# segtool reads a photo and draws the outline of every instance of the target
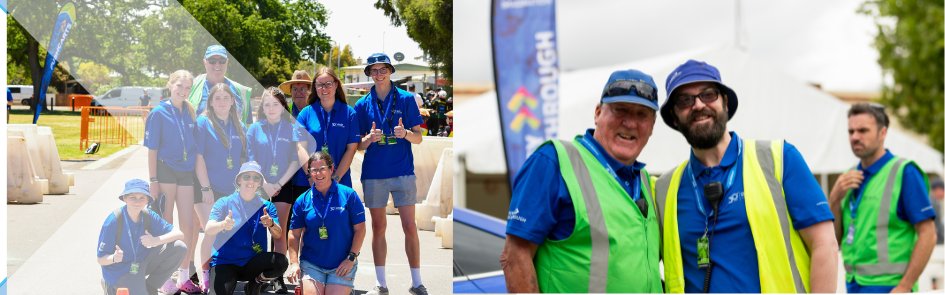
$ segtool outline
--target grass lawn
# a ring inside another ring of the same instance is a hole
[[[100,149],[95,155],[85,155],[83,150],[79,149],[81,122],[81,115],[79,112],[59,111],[53,111],[41,115],[38,121],[38,126],[48,126],[52,128],[53,133],[61,160],[95,160],[106,157],[124,148],[119,144],[100,143]],[[10,115],[10,124],[31,124],[33,115],[27,110],[13,110]]]

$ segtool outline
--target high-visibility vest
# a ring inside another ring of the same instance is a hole
[[[584,146],[565,141],[552,140],[557,152],[561,173],[571,197],[575,212],[575,226],[571,236],[562,240],[546,240],[537,250],[534,261],[539,287],[542,293],[662,293],[662,288],[659,275],[659,236],[657,220],[652,211],[645,218],[625,189]],[[640,177],[640,188],[649,208],[653,208],[652,186],[648,173],[642,169]]]
[[[744,140],[744,148],[742,158],[744,197],[746,213],[757,255],[761,293],[809,293],[810,261],[809,253],[800,236],[791,223],[782,186],[783,152],[783,140],[771,141]],[[677,214],[677,197],[683,172],[689,161],[685,161],[677,167],[661,176],[657,182],[657,204],[661,219],[660,223],[663,239],[662,251],[667,293],[685,293],[685,286]]]
[[[863,192],[857,210],[857,215],[854,220],[851,215],[850,204],[853,190],[848,191],[842,202],[843,222],[841,249],[843,255],[847,282],[855,279],[859,285],[886,286],[898,285],[906,270],[917,238],[915,229],[912,224],[897,217],[897,207],[900,197],[904,169],[909,163],[918,168],[911,160],[895,157],[885,164],[870,180],[862,186]],[[854,227],[852,244],[847,241],[850,224]],[[925,173],[919,169],[927,183]]]
[[[242,122],[247,127],[251,124],[252,120],[251,88],[240,84],[234,81],[227,79],[237,91],[236,95],[238,95],[242,105],[242,111],[239,115]],[[203,98],[203,92],[207,82],[206,78],[206,74],[202,74],[193,79],[193,85],[189,94],[188,100],[195,111],[198,109]],[[210,106],[208,102],[205,112],[209,110]],[[237,107],[235,103],[233,107]]]

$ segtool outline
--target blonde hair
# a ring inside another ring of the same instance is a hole
[[[230,139],[228,134],[224,133],[221,119],[217,117],[216,113],[209,109],[211,103],[212,103],[214,95],[222,91],[229,95],[233,102],[228,113],[228,118],[231,124],[235,124],[241,142],[242,152],[240,163],[245,162],[247,158],[245,130],[243,130],[242,125],[236,110],[235,103],[236,96],[225,83],[217,83],[210,91],[207,102],[208,106],[208,110],[204,112],[203,116],[206,116],[215,132],[221,140],[225,148],[229,151],[230,145]]]
[[[174,72],[169,75],[168,81],[166,85],[166,88],[170,89],[172,85],[182,79],[187,79],[192,81],[194,78],[192,74],[189,71],[181,69]],[[194,110],[190,103],[185,100],[183,104],[184,109],[186,109],[190,116],[192,120],[196,120],[196,115]]]

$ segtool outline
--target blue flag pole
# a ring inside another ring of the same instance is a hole
[[[492,23],[493,65],[503,141],[510,187],[514,183],[515,175],[530,154],[545,141],[557,137],[558,125],[558,75],[556,22],[555,9],[557,3],[553,0],[492,0]]]
[[[36,124],[44,106],[46,98],[47,88],[51,81],[53,72],[57,63],[67,36],[73,26],[75,19],[75,5],[71,2],[67,2],[61,9],[58,15],[55,23],[47,50],[42,79],[38,89],[34,91],[38,102],[33,119],[33,124]]]

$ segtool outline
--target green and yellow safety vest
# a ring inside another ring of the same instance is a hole
[[[659,236],[657,220],[654,213],[644,216],[624,188],[584,146],[566,141],[552,140],[556,149],[561,173],[572,200],[575,212],[575,226],[571,236],[562,240],[546,240],[538,249],[534,260],[539,287],[542,293],[661,293],[662,289],[659,274]],[[649,207],[653,209],[652,186],[648,173],[642,169],[640,177],[642,195]]]
[[[848,282],[854,279],[861,285],[886,286],[898,285],[906,270],[917,238],[916,232],[912,224],[897,217],[897,206],[900,196],[904,169],[909,163],[918,168],[913,161],[897,157],[893,157],[863,186],[863,193],[858,205],[855,220],[851,214],[850,204],[853,190],[848,191],[842,202],[843,222],[843,232],[841,246],[846,272],[846,278]],[[850,225],[854,226],[852,243],[848,240]],[[928,184],[927,177],[923,171],[918,169]]]
[[[234,81],[227,79],[237,90],[237,94],[242,100],[242,112],[240,115],[241,120],[247,128],[252,121],[251,88],[240,84]],[[188,97],[188,101],[195,110],[197,110],[203,98],[203,91],[207,82],[206,78],[206,74],[202,74],[195,78],[194,77],[193,85]],[[209,109],[209,104],[205,107]]]
[[[783,140],[773,141],[744,140],[744,149],[742,160],[744,195],[746,214],[756,248],[761,291],[763,293],[807,293],[810,289],[809,284],[810,260],[809,253],[799,235],[792,225],[787,209],[782,183]],[[677,198],[682,176],[688,161],[685,161],[677,167],[661,176],[656,184],[658,211],[661,219],[660,224],[663,238],[662,251],[667,293],[685,293],[685,286],[677,214]]]

